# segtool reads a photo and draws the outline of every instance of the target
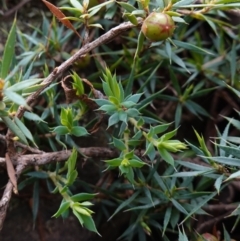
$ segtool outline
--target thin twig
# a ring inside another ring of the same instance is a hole
[[[202,233],[206,230],[204,229],[208,229],[214,225],[218,223],[229,215],[229,213],[225,213],[225,214],[220,215],[216,217],[202,223],[198,226],[196,230],[197,230],[198,233]]]

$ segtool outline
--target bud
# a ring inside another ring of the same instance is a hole
[[[169,37],[171,37],[175,28],[175,24],[172,18],[167,14],[161,13],[153,12],[144,20],[141,30],[145,36],[147,38],[151,41],[153,42],[160,41],[167,39]]]
[[[163,148],[167,150],[168,151],[173,152],[177,152],[187,148],[186,144],[177,140],[169,140],[165,141],[159,141],[158,144],[158,148]]]

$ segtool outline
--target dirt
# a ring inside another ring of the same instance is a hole
[[[81,227],[78,221],[74,216],[70,216],[70,217],[64,220],[61,218],[52,218],[51,216],[56,212],[56,208],[59,204],[59,201],[53,201],[57,198],[54,196],[52,196],[52,200],[45,200],[41,204],[42,207],[39,211],[39,215],[36,221],[35,228],[34,226],[32,212],[30,206],[26,200],[13,199],[10,206],[4,225],[3,229],[0,234],[0,241],[24,241],[26,240],[37,241],[90,241],[91,233],[85,229],[81,228]]]

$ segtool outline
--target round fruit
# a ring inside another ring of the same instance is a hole
[[[175,24],[172,18],[167,14],[162,13],[152,12],[144,21],[142,25],[141,31],[142,31],[146,38],[153,42],[160,41],[164,40],[171,36],[172,36],[173,33],[175,28]]]

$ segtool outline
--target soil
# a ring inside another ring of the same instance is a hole
[[[90,241],[91,233],[85,229],[82,228],[76,218],[72,216],[64,220],[60,218],[55,219],[50,217],[56,212],[60,200],[56,200],[56,196],[52,196],[52,200],[44,200],[44,202],[41,202],[41,208],[39,211],[39,215],[36,221],[35,228],[34,226],[32,212],[29,203],[25,200],[21,200],[14,198],[11,203],[4,225],[3,229],[0,234],[0,241],[27,241],[25,240],[37,241]]]

